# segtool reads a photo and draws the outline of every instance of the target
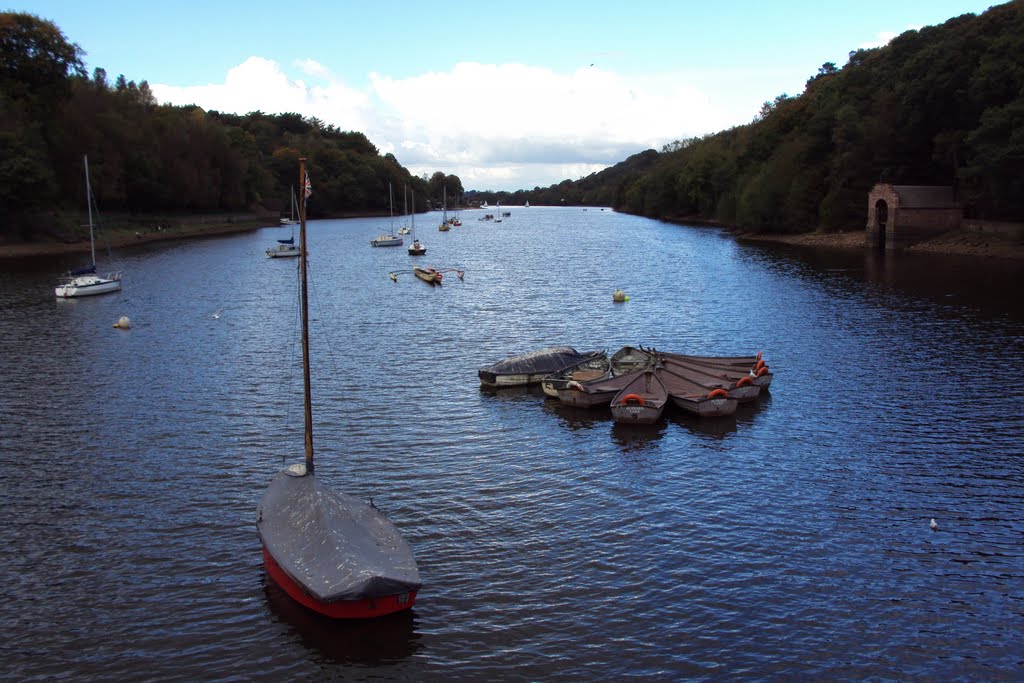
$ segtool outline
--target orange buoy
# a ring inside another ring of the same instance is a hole
[[[752,380],[749,376],[743,377],[736,381],[736,387],[740,387],[745,386],[752,384]]]
[[[715,389],[708,393],[707,398],[711,398],[726,397],[728,396],[728,392],[723,389],[719,388]]]
[[[631,393],[623,397],[620,403],[625,404],[635,404],[643,407],[646,403],[645,399],[641,396],[635,393]]]

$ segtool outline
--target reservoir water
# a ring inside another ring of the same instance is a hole
[[[413,545],[424,585],[412,612],[369,623],[330,623],[303,610],[266,581],[255,524],[257,501],[276,470],[303,457],[295,259],[266,259],[264,252],[287,228],[117,250],[125,287],[119,295],[56,301],[52,286],[74,258],[3,262],[0,277],[0,506],[1,680],[602,680],[759,679],[1020,680],[1024,664],[1024,291],[1021,265],[930,256],[815,251],[738,243],[718,230],[672,225],[598,209],[505,207],[513,214],[496,224],[465,211],[464,226],[438,233],[438,213],[416,217],[424,257],[369,245],[389,219],[324,220],[310,222],[314,431],[318,475],[331,486],[375,502]],[[623,429],[604,411],[569,410],[535,392],[482,393],[475,371],[506,356],[561,343],[583,350],[641,344],[687,354],[764,355],[776,375],[769,394],[731,418],[701,420],[670,412],[652,427]],[[412,277],[412,262],[465,271],[436,288]],[[130,331],[111,327],[121,315],[132,318]],[[627,290],[629,302],[612,303],[614,289]]]

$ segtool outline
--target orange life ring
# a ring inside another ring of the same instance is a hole
[[[753,380],[749,376],[743,377],[736,381],[736,387],[740,387],[745,386],[751,384]]]
[[[641,406],[645,406],[646,402],[644,398],[639,395],[634,393],[630,393],[623,397],[620,403],[623,404],[635,404]]]
[[[756,373],[758,377],[762,376],[768,373],[769,371],[768,367],[766,366],[762,366]]]
[[[726,397],[728,396],[728,392],[723,389],[719,388],[715,389],[708,393],[707,398],[711,398]]]
[[[760,368],[765,366],[767,364],[762,360],[758,360],[755,365],[754,367],[754,371],[756,372],[761,369]]]

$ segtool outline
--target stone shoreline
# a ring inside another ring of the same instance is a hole
[[[1007,235],[958,230],[949,232],[907,247],[903,251],[907,253],[930,253],[951,255],[1024,260],[1024,243]],[[815,248],[840,249],[862,249],[866,247],[865,230],[832,233],[772,234],[735,233],[736,238],[743,241],[782,243]]]
[[[134,233],[118,232],[108,235],[103,241],[104,247],[118,248],[137,244],[208,237],[239,233],[275,226],[265,220],[251,220],[242,222],[181,225],[158,230],[139,231]],[[72,242],[0,243],[0,259],[12,258],[52,256],[87,252],[91,249],[88,241]]]
[[[908,247],[904,251],[911,253],[926,253],[1008,259],[1024,261],[1024,243],[1003,234],[966,231],[954,231]],[[227,235],[275,226],[264,219],[241,222],[181,225],[158,231],[113,234],[106,241],[111,248],[156,242]],[[735,238],[742,241],[780,243],[812,248],[853,250],[866,248],[865,231],[857,230],[848,232],[823,233],[776,234],[733,232]],[[90,249],[87,240],[73,243],[22,243],[0,244],[0,259],[51,256],[86,252]]]

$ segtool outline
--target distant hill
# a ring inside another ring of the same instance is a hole
[[[51,22],[27,13],[0,12],[0,238],[9,241],[65,240],[85,208],[82,157],[88,154],[94,195],[105,214],[122,217],[183,216],[235,213],[276,216],[289,211],[291,188],[299,184],[297,167],[300,153],[308,157],[313,193],[309,211],[315,216],[389,212],[389,183],[397,212],[405,206],[404,188],[408,188],[421,211],[432,201],[439,205],[446,185],[449,197],[464,192],[459,177],[439,172],[429,179],[414,176],[391,154],[382,155],[362,132],[346,131],[296,113],[275,115],[253,112],[243,115],[226,114],[197,107],[158,105],[146,81],[137,84],[120,76],[110,83],[103,68],[86,75],[81,61],[82,51]]]
[[[649,217],[712,221],[756,231],[797,232],[864,227],[866,194],[875,183],[953,185],[968,217],[1024,221],[1024,2],[1018,0],[898,36],[886,47],[851,52],[846,66],[824,63],[798,96],[781,95],[765,105],[754,122],[700,138],[676,141],[659,151],[647,150],[586,178],[515,192],[466,192],[457,176],[437,172],[428,179],[413,176],[392,154],[382,155],[361,132],[345,131],[299,114],[225,114],[196,107],[157,105],[146,81],[137,84],[119,76],[111,85],[103,68],[86,75],[78,48],[53,23],[26,13],[0,12],[0,241],[60,239],[84,204],[81,156],[89,154],[94,192],[103,211],[135,215],[194,215],[240,212],[274,214],[287,210],[300,152],[309,159],[314,195],[309,208],[314,216],[388,212],[388,184],[392,185],[396,208],[404,206],[403,187],[415,194],[418,209],[440,205],[443,194],[477,202],[544,205],[602,205]]]
[[[657,218],[697,218],[737,226],[753,231],[791,232],[863,228],[867,193],[875,183],[953,185],[968,217],[996,220],[1024,220],[1024,2],[1016,1],[991,8],[979,16],[968,13],[939,25],[903,33],[885,47],[851,52],[846,66],[822,65],[799,96],[781,95],[765,105],[755,122],[701,138],[678,141],[659,152],[650,150],[586,178],[553,186],[542,193],[557,192],[565,203],[609,203],[619,210]]]

